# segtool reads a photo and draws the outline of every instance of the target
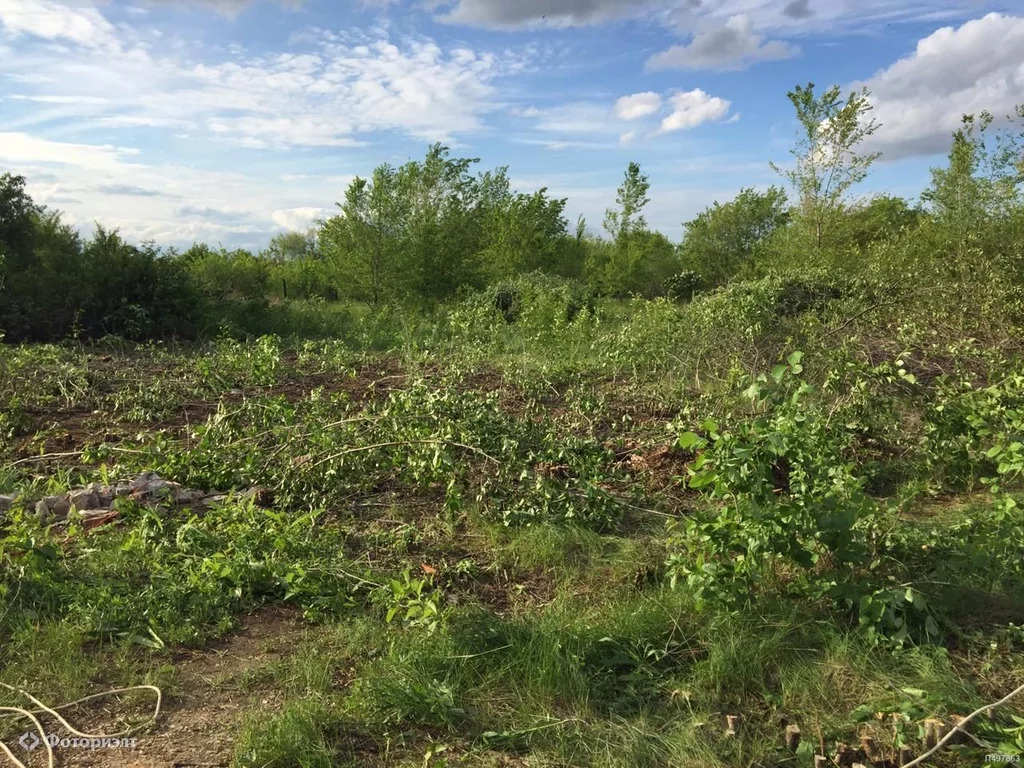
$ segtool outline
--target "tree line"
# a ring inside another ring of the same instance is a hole
[[[567,199],[552,197],[546,188],[528,194],[512,189],[506,167],[475,173],[478,159],[454,157],[443,144],[431,145],[422,161],[379,165],[368,178],[355,178],[337,205],[337,212],[309,231],[278,234],[263,251],[230,250],[197,243],[184,251],[128,243],[116,232],[100,227],[86,240],[56,212],[33,203],[22,176],[0,174],[0,334],[9,341],[117,335],[133,338],[195,337],[221,328],[226,311],[248,319],[235,327],[252,332],[289,301],[357,302],[376,307],[398,303],[435,307],[468,292],[502,284],[524,274],[542,273],[576,282],[594,297],[663,296],[686,302],[698,293],[772,272],[817,269],[856,272],[872,248],[912,240],[948,254],[947,268],[954,271],[978,254],[1002,263],[1020,259],[1024,214],[1020,191],[1024,174],[1023,107],[996,131],[993,115],[966,116],[953,137],[947,164],[933,170],[931,184],[916,202],[882,194],[863,200],[852,193],[879,157],[860,148],[878,129],[866,90],[843,95],[838,86],[819,92],[809,83],[788,93],[799,125],[791,163],[775,167],[784,183],[764,189],[744,188],[732,201],[716,202],[684,225],[685,235],[678,244],[650,228],[644,216],[651,184],[638,163],[629,163],[600,236],[589,235],[582,217],[571,226],[565,215]]]

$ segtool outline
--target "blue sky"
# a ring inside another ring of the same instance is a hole
[[[986,109],[1001,117],[1024,99],[1024,17],[1013,0],[361,0],[0,0],[0,169],[24,174],[37,201],[59,209],[86,231],[96,221],[119,228],[130,239],[185,245],[195,240],[260,248],[278,230],[302,227],[330,212],[353,176],[370,174],[375,164],[421,158],[429,142],[444,141],[459,155],[481,158],[481,169],[507,164],[515,186],[528,191],[545,185],[597,230],[628,162],[639,161],[653,182],[647,220],[675,240],[682,236],[682,223],[714,200],[729,200],[741,187],[777,183],[768,161],[786,163],[796,128],[785,93],[797,83],[869,88],[880,128],[870,146],[884,155],[861,193],[884,190],[915,197],[928,182],[928,167],[938,164],[961,114]]]

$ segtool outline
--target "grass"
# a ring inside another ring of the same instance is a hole
[[[273,492],[269,510],[236,495],[205,513],[121,504],[118,524],[93,531],[45,529],[16,507],[0,529],[0,678],[56,703],[114,686],[153,682],[167,689],[169,710],[187,721],[197,700],[227,698],[241,715],[219,723],[237,766],[407,765],[412,766],[798,766],[870,734],[890,757],[904,745],[921,752],[923,720],[963,715],[1024,681],[1024,613],[1019,514],[1005,490],[995,495],[942,479],[985,476],[990,443],[940,419],[967,412],[1000,430],[1014,393],[997,394],[998,408],[974,402],[978,394],[932,389],[909,395],[874,369],[859,373],[867,392],[824,393],[800,413],[831,408],[828,421],[790,417],[787,404],[740,394],[750,381],[715,379],[694,396],[689,368],[644,367],[632,356],[672,345],[658,330],[670,308],[642,307],[644,327],[621,306],[570,327],[517,326],[420,333],[417,344],[385,355],[351,341],[224,340],[197,347],[167,345],[29,346],[3,348],[6,378],[0,385],[0,490],[30,497],[152,469],[192,487],[225,491],[260,484]],[[834,543],[808,535],[816,560],[801,566],[744,500],[760,498],[762,476],[780,484],[778,462],[760,459],[781,440],[788,446],[789,478],[826,476],[827,489],[769,494],[764,519],[789,514],[799,537],[802,509],[861,509],[848,535],[862,558],[847,567]],[[691,489],[695,454],[676,440],[711,416],[721,421],[719,445],[737,448],[729,489]],[[976,739],[938,757],[936,765],[975,765],[986,752],[1019,749],[1019,701],[975,728]],[[196,675],[189,659],[215,658],[243,626],[247,637],[270,633],[245,665]],[[915,412],[915,435],[887,432],[882,392]],[[848,480],[871,477],[903,477],[895,493],[861,498]],[[270,606],[287,610],[299,629],[279,637],[262,618]],[[805,745],[795,755],[782,746],[785,724],[799,724]],[[709,592],[694,565],[699,558],[720,568]],[[834,425],[865,422],[856,442]],[[881,618],[873,619],[861,598],[878,601]],[[740,716],[738,733],[726,734],[728,716]]]

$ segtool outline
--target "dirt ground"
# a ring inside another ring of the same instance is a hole
[[[235,736],[243,713],[262,707],[272,711],[279,703],[274,690],[258,687],[243,692],[229,682],[248,671],[283,659],[294,647],[303,629],[295,613],[279,608],[268,608],[245,618],[239,631],[207,649],[177,653],[174,659],[179,684],[172,695],[165,695],[163,709],[155,726],[138,734],[135,749],[110,748],[106,749],[54,748],[56,764],[70,768],[210,768],[230,765]],[[101,733],[105,730],[119,730],[111,713],[103,711],[108,705],[101,704],[67,718],[81,731]],[[44,750],[38,749],[32,753],[31,767],[46,765]],[[44,725],[55,730],[62,726],[44,720]]]

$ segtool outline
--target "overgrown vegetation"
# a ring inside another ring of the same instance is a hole
[[[153,681],[173,689],[174,652],[211,643],[266,606],[288,606],[309,630],[291,653],[250,670],[231,685],[259,691],[246,717],[229,724],[236,766],[421,765],[812,765],[815,753],[837,763],[898,764],[901,749],[923,753],[928,719],[950,722],[1024,683],[1024,356],[1022,144],[1010,128],[995,133],[991,116],[968,117],[921,202],[851,196],[875,159],[859,147],[874,129],[865,96],[804,86],[790,94],[802,127],[785,190],[748,190],[696,217],[679,247],[646,228],[647,178],[631,164],[601,240],[567,232],[563,201],[511,192],[505,170],[472,176],[471,163],[434,146],[425,160],[355,181],[317,237],[283,237],[263,256],[195,247],[182,254],[130,246],[103,230],[85,244],[52,213],[34,207],[17,177],[0,183],[0,324],[10,343],[0,348],[0,492],[16,497],[0,523],[0,678],[56,702],[109,686]],[[207,510],[151,508],[120,499],[107,526],[40,522],[31,503],[45,493],[133,474],[152,469],[191,488],[232,493]],[[1024,752],[1024,700],[971,724],[971,734],[929,764],[964,766]],[[794,753],[782,736],[795,723],[804,737]],[[262,487],[262,503],[237,491]]]

